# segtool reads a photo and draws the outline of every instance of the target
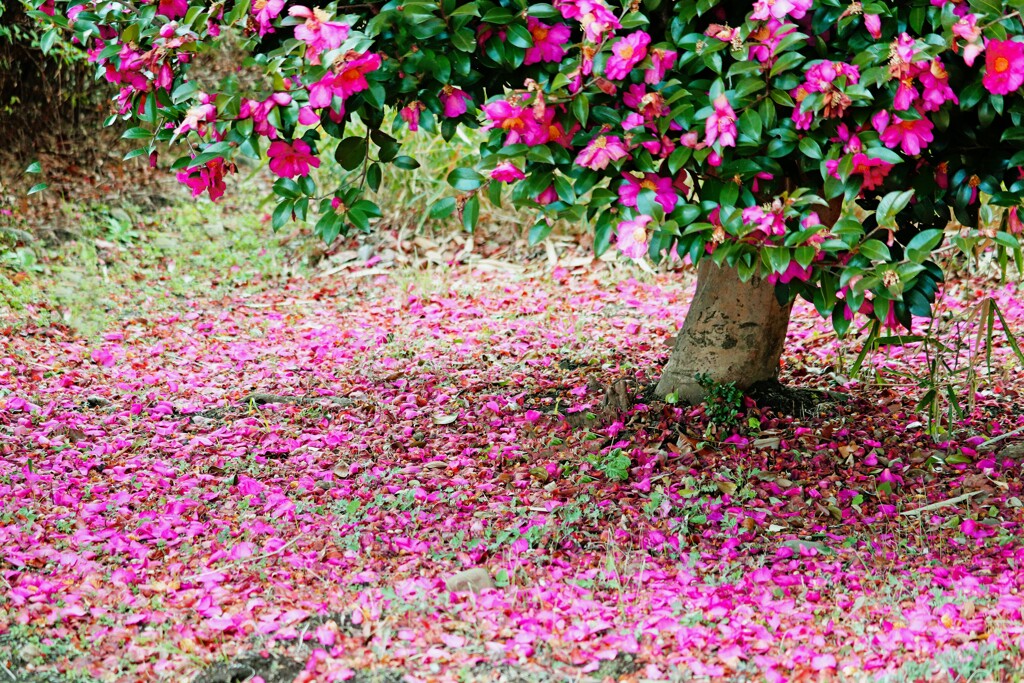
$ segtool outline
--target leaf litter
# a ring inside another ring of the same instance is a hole
[[[247,295],[181,299],[180,310],[130,318],[95,341],[58,326],[11,326],[0,339],[0,662],[26,676],[45,671],[124,681],[319,680],[811,680],[875,678],[911,670],[940,681],[969,666],[998,678],[1024,666],[1023,571],[1020,437],[1020,383],[1010,372],[986,385],[972,412],[934,440],[915,409],[916,395],[892,372],[920,371],[927,359],[912,346],[891,348],[870,362],[890,383],[844,380],[838,388],[850,398],[796,419],[747,404],[740,429],[716,428],[702,410],[655,402],[646,392],[685,313],[691,282],[677,273],[617,278],[603,265],[520,274],[471,262],[432,280],[385,269],[357,278],[294,279],[277,289]],[[796,307],[782,379],[802,387],[835,390],[845,350],[808,306]],[[1020,291],[1010,284],[992,293],[1009,322],[1021,324]],[[1010,363],[1010,349],[995,341],[995,363]],[[941,304],[951,310],[966,305],[949,293]]]

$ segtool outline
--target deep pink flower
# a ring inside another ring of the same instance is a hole
[[[528,65],[543,62],[559,62],[567,51],[564,46],[568,44],[571,34],[570,28],[564,24],[546,25],[530,15],[527,19],[527,27],[533,38],[533,46],[526,50],[524,64]]]
[[[471,97],[461,89],[445,84],[439,97],[444,109],[443,112],[446,117],[453,118],[460,116],[468,111],[468,103],[471,102]]]
[[[171,19],[185,16],[188,10],[188,0],[159,0],[157,12]]]
[[[175,135],[182,135],[194,130],[201,136],[205,135],[207,129],[207,125],[215,121],[217,112],[215,104],[210,103],[201,103],[189,108],[183,120],[175,129]]]
[[[639,194],[642,190],[650,190],[655,192],[655,199],[662,207],[666,213],[670,213],[676,208],[678,197],[672,178],[661,177],[654,173],[646,173],[642,180],[629,173],[622,174],[625,181],[618,189],[620,201],[624,206],[636,207]]]
[[[934,139],[932,132],[934,127],[931,121],[925,118],[913,120],[904,120],[894,116],[889,124],[880,135],[880,140],[892,150],[899,146],[905,154],[918,155]]]
[[[992,94],[1005,95],[1015,91],[1024,85],[1024,44],[1010,40],[1006,41],[990,40],[986,46],[986,71],[982,81],[985,88]]]
[[[274,32],[272,21],[279,16],[284,7],[284,0],[252,0],[252,15],[256,22],[258,35],[262,36]]]
[[[546,206],[558,200],[557,193],[553,185],[549,185],[545,190],[538,194],[535,200],[539,205]]]
[[[600,43],[609,34],[622,26],[615,15],[602,0],[556,0],[555,5],[566,19],[575,18],[579,20],[583,28],[586,39],[593,43]]]
[[[644,71],[644,82],[653,85],[658,83],[664,80],[666,72],[674,66],[678,56],[675,51],[667,50],[660,48],[654,48],[649,51],[651,59],[652,66]]]
[[[498,164],[490,173],[490,178],[499,181],[508,183],[525,178],[525,174],[511,162],[507,161]]]
[[[705,146],[711,146],[717,142],[723,147],[734,147],[736,143],[737,133],[735,113],[724,94],[719,96],[713,102],[714,112],[707,120],[705,126]]]
[[[269,166],[272,172],[282,177],[291,178],[308,175],[311,167],[316,168],[320,166],[320,159],[312,155],[309,145],[304,140],[295,140],[290,144],[284,141],[276,141],[271,144],[267,153],[270,160]]]
[[[1007,223],[1007,228],[1010,233],[1016,235],[1024,234],[1024,223],[1018,215],[1019,206],[1013,206],[1008,210]]]
[[[753,206],[745,208],[742,212],[742,217],[744,224],[754,226],[756,230],[759,230],[767,236],[779,236],[784,235],[786,231],[785,220],[782,212],[781,205],[777,206],[773,206],[771,210],[766,212],[761,206]]]
[[[201,195],[204,191],[208,192],[210,199],[215,201],[223,195],[226,189],[226,185],[223,180],[226,168],[223,158],[218,157],[201,166],[188,168],[176,174],[177,180],[190,188],[194,197]]]
[[[985,45],[982,41],[982,30],[976,23],[978,16],[972,13],[968,13],[963,16],[953,25],[952,30],[954,35],[965,40],[966,44],[964,48],[964,61],[969,66],[973,66],[976,59],[985,49]],[[957,46],[954,44],[954,52]]]
[[[605,169],[609,162],[629,157],[628,151],[621,139],[616,136],[598,135],[583,149],[575,159],[575,163],[581,166],[595,170]]]
[[[612,47],[612,53],[607,62],[605,69],[605,76],[612,80],[621,80],[626,78],[634,66],[645,58],[647,54],[647,47],[650,43],[651,39],[647,32],[637,31],[617,41]]]
[[[507,132],[506,144],[516,144],[520,142],[530,145],[542,144],[548,141],[547,131],[534,117],[532,109],[520,107],[505,100],[499,100],[482,106],[485,115],[490,121],[484,128],[499,128]]]
[[[309,105],[314,108],[322,108],[330,106],[333,97],[337,96],[343,100],[352,95],[367,89],[369,85],[365,75],[380,68],[382,61],[379,55],[372,53],[367,53],[356,57],[346,62],[338,69],[337,73],[329,72],[321,79],[309,87]]]
[[[647,226],[652,220],[651,216],[642,215],[631,221],[623,221],[618,224],[616,233],[617,237],[617,245],[621,252],[630,259],[637,260],[643,258],[648,252],[648,241]]]
[[[880,16],[876,14],[864,14],[864,24],[866,29],[872,37],[877,40],[881,37],[881,25]]]
[[[806,266],[801,266],[797,260],[793,259],[789,262],[787,269],[781,273],[773,272],[768,275],[765,279],[772,284],[779,282],[783,284],[787,284],[793,280],[808,281],[812,273],[812,269],[810,265]]]
[[[348,37],[348,27],[343,24],[329,21],[330,15],[318,8],[311,8],[299,5],[289,8],[289,15],[305,19],[304,23],[295,27],[295,38],[307,44],[307,54],[312,64],[320,64],[319,57],[321,53],[337,48]]]
[[[930,63],[929,68],[919,73],[918,78],[922,86],[922,90],[920,106],[923,111],[937,111],[947,102],[958,103],[959,101],[949,84],[949,77],[940,59],[936,58]]]
[[[754,4],[754,10],[750,16],[753,19],[764,21],[773,18],[777,20],[784,20],[787,16],[796,19],[801,19],[812,6],[812,0],[757,0]]]
[[[408,125],[410,131],[417,132],[419,127],[420,113],[423,105],[418,101],[414,101],[400,110],[399,115]]]

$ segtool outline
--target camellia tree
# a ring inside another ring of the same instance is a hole
[[[36,3],[34,15],[57,31],[69,31],[120,93],[111,120],[142,146],[128,156],[153,156],[167,144],[183,153],[172,166],[194,194],[220,198],[238,157],[267,158],[276,180],[275,229],[292,219],[310,222],[328,242],[349,229],[370,230],[380,210],[368,194],[380,186],[383,164],[416,168],[392,133],[401,127],[450,139],[460,125],[488,130],[478,156],[448,176],[454,195],[431,208],[434,217],[456,214],[468,229],[478,220],[481,193],[538,211],[530,239],[543,240],[557,218],[591,226],[598,253],[615,246],[630,258],[683,258],[699,264],[697,293],[657,389],[660,395],[698,400],[697,373],[743,386],[776,376],[793,300],[803,296],[843,334],[857,316],[868,316],[880,326],[910,326],[912,316],[928,316],[943,272],[930,258],[948,236],[967,252],[993,245],[1003,260],[1021,264],[1019,207],[1024,190],[1024,3],[987,0],[921,0],[893,3],[840,0],[568,0],[531,4],[526,0],[400,0],[306,5],[278,0],[134,0]],[[219,83],[199,82],[189,70],[206,55],[227,50],[238,58]],[[329,162],[345,170],[342,176],[315,171]],[[962,227],[946,231],[953,217]]]

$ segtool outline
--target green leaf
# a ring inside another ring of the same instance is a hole
[[[48,188],[48,183],[39,183],[34,185],[28,190],[27,194],[30,195],[40,192]]]
[[[462,222],[467,231],[473,232],[477,224],[480,210],[480,204],[478,195],[474,194],[464,205],[462,215]]]
[[[128,129],[121,137],[124,139],[147,139],[152,137],[152,132],[144,127],[134,127]]]
[[[891,254],[889,248],[881,241],[874,239],[869,239],[860,245],[859,250],[861,254],[874,261],[881,261],[886,262],[891,261]]]
[[[444,219],[452,214],[456,208],[456,199],[453,197],[445,197],[434,203],[429,210],[429,218],[437,220]]]
[[[282,200],[276,207],[272,215],[272,228],[275,232],[285,225],[290,220],[294,207],[294,200]]]
[[[34,174],[41,173],[42,169],[41,165],[39,161],[34,161],[23,171],[27,174]]]
[[[57,32],[55,28],[51,28],[45,32],[40,39],[40,49],[44,55],[48,54],[52,48],[58,36]]]
[[[552,230],[552,226],[546,219],[541,219],[530,228],[528,239],[529,246],[535,246],[545,240]]]
[[[410,156],[400,155],[393,159],[392,164],[395,166],[404,170],[413,170],[420,167],[420,163]]]
[[[914,236],[908,243],[905,250],[908,259],[916,263],[921,263],[925,260],[944,238],[944,231],[940,229],[929,229],[921,232]]]
[[[346,170],[352,171],[359,167],[363,162],[365,158],[367,145],[366,138],[358,136],[349,136],[339,142],[335,152],[335,160]]]
[[[819,145],[817,141],[810,137],[806,137],[800,140],[799,147],[800,150],[806,157],[817,160],[822,158],[822,153]]]
[[[447,179],[448,183],[456,189],[462,191],[471,191],[479,188],[483,182],[483,178],[479,173],[474,170],[469,168],[460,167],[455,169],[449,174]]]

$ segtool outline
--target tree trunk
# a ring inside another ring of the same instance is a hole
[[[672,352],[656,389],[657,396],[664,397],[674,393],[680,400],[695,404],[703,400],[705,392],[695,380],[697,374],[707,375],[716,382],[725,383],[735,382],[739,388],[745,389],[755,382],[777,378],[792,306],[780,306],[776,298],[774,285],[756,276],[744,284],[734,268],[716,266],[709,258],[699,262],[696,292]]]

